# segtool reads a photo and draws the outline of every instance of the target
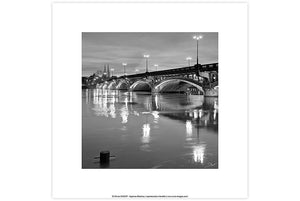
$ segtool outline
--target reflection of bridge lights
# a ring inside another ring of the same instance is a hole
[[[122,119],[122,124],[126,124],[128,121],[128,114],[129,116],[128,109],[126,107],[122,107],[124,108],[121,108],[121,111],[120,115]]]
[[[148,124],[143,124],[143,130],[142,143],[149,143],[150,139],[150,125]]]
[[[204,158],[206,145],[203,144],[195,147],[194,146],[193,155],[194,162],[199,163],[200,161],[201,165],[204,161]]]
[[[108,117],[110,113],[109,112],[111,109],[112,108],[108,109],[107,106],[107,96],[106,98],[102,96],[99,95],[97,98],[97,94],[101,93],[101,91],[99,90],[94,90],[93,93],[94,97],[93,98],[93,102],[95,105],[94,109],[93,107],[94,113],[97,116],[103,116]]]
[[[157,111],[153,111],[152,114],[154,118],[154,123],[158,123],[159,116],[159,112]]]
[[[196,110],[192,111],[194,112],[194,117],[192,118],[197,119],[198,117],[198,111]]]
[[[111,99],[111,103],[114,104],[116,101],[116,99],[114,95]]]
[[[203,117],[202,116],[202,111],[203,110],[199,109],[199,118]]]
[[[215,108],[213,115],[213,119],[216,120],[217,110]]]
[[[155,105],[157,109],[158,107],[158,95],[155,95]]]
[[[127,96],[124,100],[126,108],[128,107],[128,99]]]
[[[192,122],[189,120],[187,120],[186,123],[186,131],[187,137],[193,136],[192,135],[192,131],[193,133],[192,126]]]
[[[108,92],[107,90],[103,90],[104,93],[102,94],[106,97],[104,98],[107,98]]]
[[[105,96],[101,98],[103,106],[103,108],[107,108],[107,104],[108,100],[107,96]]]
[[[149,98],[148,98],[144,101],[144,105],[147,110],[150,110],[151,106],[149,100]]]
[[[101,115],[107,117],[109,116],[108,111],[107,105],[107,101],[103,100],[102,105],[101,111]]]
[[[112,118],[116,118],[115,107],[114,103],[113,105],[112,103],[109,108],[110,112],[110,115]]]
[[[114,98],[116,94],[116,92],[115,91],[110,91],[110,96],[111,94]]]
[[[216,101],[215,99],[214,104],[214,109],[218,109],[217,99]]]
[[[94,105],[98,104],[98,99],[97,90],[94,90],[93,93],[93,104],[96,104]]]

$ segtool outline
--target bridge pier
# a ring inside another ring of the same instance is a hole
[[[218,88],[216,89],[217,88],[213,88],[211,89],[206,89],[204,92],[204,96],[207,97],[218,97]]]

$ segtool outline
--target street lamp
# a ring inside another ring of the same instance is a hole
[[[157,71],[158,65],[156,64],[154,64],[154,67],[156,67],[156,71]]]
[[[137,68],[135,71],[137,75],[139,71],[139,70]]]
[[[111,69],[112,75],[113,76],[114,69],[113,68]]]
[[[192,58],[191,57],[187,57],[186,60],[188,61],[188,65],[190,68],[190,63]]]
[[[198,41],[203,37],[199,35],[200,36],[195,36],[197,35],[193,36],[193,39],[197,40],[197,67],[199,63],[198,62]]]
[[[124,77],[126,75],[126,71],[125,68],[127,64],[128,63],[122,63],[124,70]]]
[[[146,58],[146,72],[148,72],[148,57],[149,59],[150,55],[144,55],[144,58]]]

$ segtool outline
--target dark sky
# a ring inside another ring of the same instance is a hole
[[[154,71],[155,69],[154,64],[159,64],[158,70],[182,67],[187,66],[186,57],[190,56],[192,59],[191,64],[196,63],[196,42],[193,38],[194,35],[201,35],[204,37],[199,40],[199,63],[204,64],[218,62],[218,33],[214,32],[208,33],[164,33],[166,32],[158,33],[108,33],[86,32],[82,34],[82,64],[83,76],[91,75],[98,70],[103,70],[104,64],[109,64],[111,68],[115,68],[114,75],[123,75],[123,70],[122,63],[127,63],[126,72],[128,74],[133,74],[137,68],[140,73],[145,72],[145,61],[144,54],[149,54],[149,71]]]

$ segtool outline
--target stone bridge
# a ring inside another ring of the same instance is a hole
[[[97,83],[97,88],[115,90],[140,91],[144,91],[156,93],[177,93],[200,94],[206,96],[218,96],[218,63],[211,63],[213,64],[197,65],[193,66],[160,71],[150,72],[143,73],[124,76],[109,79],[101,83]]]

